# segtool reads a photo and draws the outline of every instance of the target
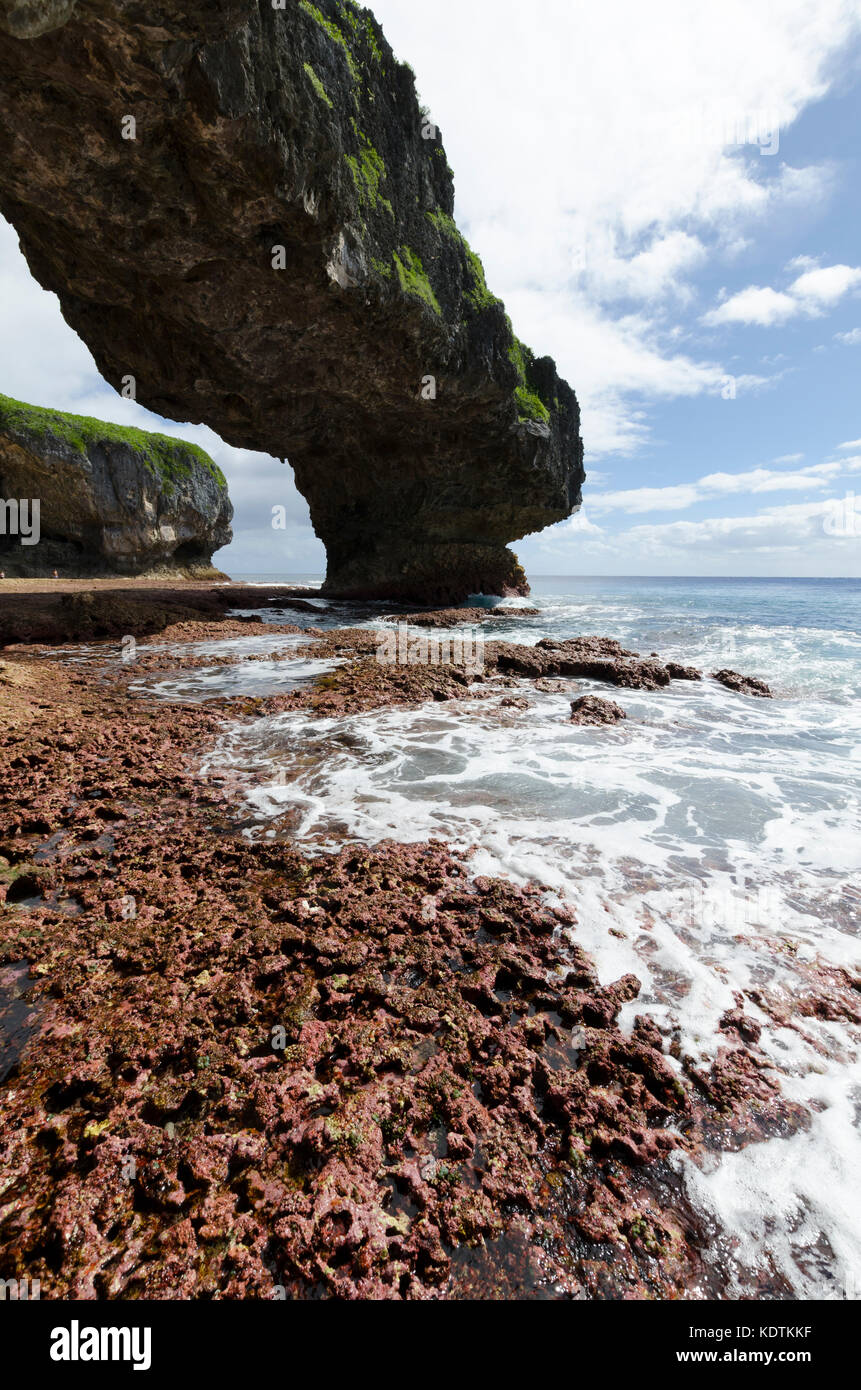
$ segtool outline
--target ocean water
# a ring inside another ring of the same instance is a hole
[[[828,970],[861,971],[861,581],[588,579],[535,579],[530,601],[540,616],[484,624],[485,635],[524,642],[591,634],[614,637],[633,650],[713,671],[726,666],[767,680],[776,693],[772,702],[739,696],[708,679],[655,692],[613,691],[587,680],[562,693],[542,694],[523,681],[528,710],[502,707],[505,689],[482,700],[350,716],[336,722],[290,713],[228,728],[203,769],[214,776],[230,771],[251,837],[289,833],[311,852],[337,849],[346,841],[446,839],[470,854],[473,871],[538,882],[573,906],[579,920],[573,935],[592,953],[604,981],[632,971],[644,982],[641,997],[622,1013],[623,1028],[644,1011],[689,1054],[706,1063],[728,1039],[717,1028],[722,1015],[738,1003],[763,1026],[761,1043],[788,1097],[810,1111],[806,1128],[731,1152],[674,1160],[681,1185],[713,1235],[705,1256],[725,1297],[753,1296],[764,1270],[798,1298],[861,1297],[861,1138],[861,1035],[850,1022],[807,1015],[799,1003],[822,989]],[[572,697],[593,691],[611,695],[628,713],[627,723],[597,731],[566,722]],[[392,606],[330,604],[320,623],[379,626]],[[187,672],[173,698],[201,696],[201,673]],[[220,693],[216,652],[202,693]],[[225,668],[225,692],[236,693],[243,667]],[[283,620],[308,625],[318,619],[283,610]],[[767,1012],[746,996],[753,989],[773,1006]]]

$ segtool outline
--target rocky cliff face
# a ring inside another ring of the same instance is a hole
[[[39,409],[0,396],[0,500],[17,504],[17,526],[10,526],[8,508],[0,513],[0,567],[10,576],[51,575],[55,569],[63,576],[84,577],[113,574],[182,573],[195,577],[212,573],[212,552],[230,542],[232,509],[223,477],[211,459],[199,448],[170,438],[59,412]],[[33,504],[39,502],[37,527]]]
[[[537,359],[515,338],[503,306],[488,290],[481,265],[453,223],[453,181],[439,134],[419,108],[412,69],[397,62],[374,17],[347,0],[154,0],[0,0],[0,112],[0,210],[15,224],[35,278],[59,295],[64,312],[111,383],[133,374],[139,401],[166,417],[207,422],[232,444],[289,459],[328,554],[328,593],[446,602],[477,592],[526,591],[525,578],[506,543],[567,517],[579,503],[583,472],[577,400],[549,358]]]

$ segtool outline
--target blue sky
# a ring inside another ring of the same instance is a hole
[[[599,7],[572,6],[568,0],[439,0],[428,8],[407,0],[378,0],[374,7],[398,55],[412,62],[421,94],[439,123],[456,177],[458,220],[484,261],[490,286],[504,298],[519,335],[539,353],[550,352],[581,398],[589,475],[579,516],[513,546],[531,574],[861,575],[861,8],[852,0],[725,0],[691,5],[689,0],[607,0]],[[236,510],[235,541],[217,560],[228,572],[321,573],[325,559],[288,471],[274,460],[228,448],[208,430],[164,422],[114,395],[48,296],[31,280],[11,229],[0,224],[0,390],[24,400],[169,430],[209,447],[228,474]],[[273,531],[269,519],[277,504],[288,509],[288,531]]]

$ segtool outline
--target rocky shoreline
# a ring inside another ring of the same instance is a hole
[[[740,1146],[806,1125],[806,1111],[784,1099],[741,998],[722,1023],[725,1041],[708,1071],[670,1044],[644,1014],[624,1033],[618,1014],[641,990],[635,976],[603,982],[578,943],[575,913],[548,905],[542,888],[479,878],[444,843],[345,845],[337,855],[308,857],[287,833],[249,841],[226,780],[198,771],[224,723],[287,707],[329,716],[397,703],[482,697],[489,685],[517,685],[512,653],[538,652],[533,678],[566,677],[568,661],[603,660],[651,682],[660,666],[598,639],[530,648],[490,643],[483,675],[438,667],[381,667],[371,654],[376,638],[368,629],[313,631],[302,653],[338,655],[344,664],[308,686],[268,699],[224,699],[197,706],[159,702],[129,689],[143,672],[214,659],[177,655],[177,645],[248,632],[232,620],[162,591],[138,595],[139,658],[124,666],[114,641],[96,647],[85,667],[33,644],[5,648],[0,669],[0,1278],[39,1278],[46,1298],[689,1298],[726,1296],[702,1256],[709,1237],[685,1203],[669,1156]],[[858,1017],[856,989],[840,972],[817,984],[824,1017]],[[780,1281],[763,1275],[765,1296],[788,1296]]]

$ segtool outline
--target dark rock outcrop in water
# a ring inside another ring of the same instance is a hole
[[[760,698],[773,698],[773,693],[770,687],[765,682],[758,678],[745,676],[730,669],[724,669],[720,671],[712,673],[713,678],[732,691]]]
[[[686,666],[678,663],[668,662],[666,668],[672,680],[677,680],[697,682],[702,680],[702,672],[697,668],[693,666]]]
[[[489,643],[486,649],[486,659],[489,665],[504,674],[529,678],[563,677],[604,681],[622,688],[657,690],[669,685],[671,677],[666,667],[654,659],[639,659],[637,653],[626,650],[614,639],[587,636],[564,641],[544,639],[534,647],[505,643]]]
[[[212,573],[211,554],[230,542],[232,510],[223,475],[203,449],[180,440],[51,410],[44,410],[0,396],[0,499],[26,503],[28,543],[22,543],[23,529],[13,533],[7,521],[0,532],[0,567],[12,576],[51,575],[54,570],[73,577],[175,573],[202,576]],[[32,503],[39,501],[38,527],[34,529]]]
[[[583,472],[577,400],[548,357],[537,360],[514,336],[502,303],[489,293],[480,262],[455,227],[453,181],[441,140],[418,105],[412,69],[397,62],[374,17],[346,0],[287,0],[283,9],[252,0],[141,4],[134,0],[89,0],[75,8],[58,0],[2,0],[0,32],[0,210],[15,224],[34,276],[60,297],[64,315],[88,344],[108,381],[134,375],[139,401],[166,417],[207,422],[232,444],[289,458],[328,554],[328,593],[406,598],[437,604],[461,600],[470,592],[526,592],[526,578],[506,543],[563,519],[579,504]]]
[[[591,695],[582,697],[572,702],[570,722],[576,725],[591,726],[596,725],[613,724],[624,721],[627,717],[625,710],[617,704]]]

